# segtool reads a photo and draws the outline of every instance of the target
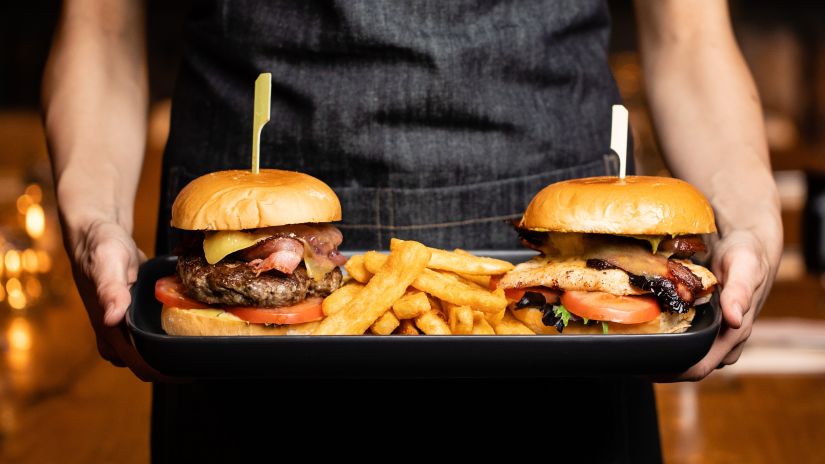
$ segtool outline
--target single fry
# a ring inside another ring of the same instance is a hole
[[[427,267],[431,269],[435,269],[446,270],[454,272],[475,275],[491,275],[502,274],[513,269],[514,265],[506,261],[490,258],[482,257],[478,257],[468,253],[464,254],[434,248],[430,248],[431,253],[431,257]],[[402,240],[394,239],[391,241],[404,243]]]
[[[396,318],[401,320],[408,319],[413,319],[432,309],[430,302],[426,294],[417,290],[414,290],[395,302],[392,307],[392,310]]]
[[[403,296],[408,286],[420,276],[430,258],[431,253],[425,246],[417,242],[410,241],[393,247],[391,254],[355,298],[341,310],[325,318],[315,331],[316,335],[361,335],[380,317],[391,307],[394,302]]]
[[[365,267],[368,271],[374,273],[383,265],[386,260],[388,256],[387,254],[376,252],[378,251],[369,251],[364,254],[364,263]]]
[[[363,289],[364,285],[356,282],[351,282],[341,287],[325,298],[322,304],[322,310],[325,316],[328,316],[337,312],[345,306]]]
[[[373,334],[380,335],[389,335],[400,325],[400,321],[395,316],[392,311],[387,311],[374,322],[370,328],[370,330]]]
[[[504,315],[507,310],[505,309],[497,313],[487,313],[486,312],[485,317],[490,324],[495,328],[496,324],[497,324],[503,319]]]
[[[425,269],[412,284],[412,286],[435,297],[458,305],[469,306],[477,310],[494,313],[499,312],[507,306],[507,301],[502,291],[492,292],[460,282],[457,277],[451,277],[430,269]],[[378,270],[382,260],[386,261],[386,256],[375,253],[365,262],[368,270]],[[391,244],[391,251],[408,242],[392,239]]]
[[[446,322],[434,311],[428,311],[415,319],[415,325],[424,333],[428,335],[451,335],[450,329]]]
[[[427,295],[430,305],[432,309],[441,313],[443,313],[443,309],[444,305],[442,301],[437,298],[436,298],[431,295]]]
[[[460,306],[449,303],[445,305],[448,319],[449,328],[453,334],[471,334],[473,326],[473,311],[470,307],[464,306]]]
[[[350,276],[356,281],[363,284],[368,282],[373,274],[369,272],[364,265],[364,255],[355,255],[348,259],[344,267],[348,274]]]
[[[401,335],[420,335],[420,333],[416,327],[414,321],[410,319],[400,320],[400,325],[395,332],[396,334]]]
[[[453,272],[441,270],[437,270],[438,273],[445,276],[457,281],[461,283],[472,287],[476,287],[481,289],[488,290],[488,287],[483,287],[471,279],[467,279],[463,276]],[[484,276],[471,276],[474,277],[486,277]]]
[[[483,312],[478,311],[474,311],[473,318],[473,322],[472,335],[495,335],[496,333],[494,329],[486,319]]]
[[[496,334],[501,335],[536,335],[533,331],[524,324],[518,320],[508,311],[506,311],[500,321],[491,323]]]
[[[493,313],[501,311],[508,305],[505,296],[494,293],[462,283],[430,269],[425,269],[413,283],[414,287],[445,301],[462,306],[469,306],[480,311]]]
[[[474,283],[485,289],[490,288],[491,275],[472,275],[468,274],[458,273],[457,275],[462,278],[466,280]]]

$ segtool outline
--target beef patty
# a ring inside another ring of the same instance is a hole
[[[340,286],[342,279],[341,271],[338,267],[318,281],[310,278],[303,263],[298,266],[291,275],[275,271],[264,272],[256,276],[256,271],[244,261],[225,259],[213,265],[208,264],[203,256],[191,255],[178,257],[177,272],[188,291],[189,296],[208,304],[231,306],[247,306],[270,307],[287,306],[299,303],[308,297],[316,296],[323,297],[328,295]]]

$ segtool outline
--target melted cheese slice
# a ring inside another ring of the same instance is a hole
[[[215,264],[228,255],[235,252],[249,247],[273,235],[267,232],[257,231],[248,232],[242,231],[219,231],[207,233],[203,242],[203,247],[206,260],[210,264]]]

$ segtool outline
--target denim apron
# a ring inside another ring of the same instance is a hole
[[[385,249],[393,236],[444,248],[511,249],[519,246],[508,220],[519,217],[533,195],[546,185],[563,179],[616,173],[615,160],[608,156],[611,105],[621,101],[606,61],[610,16],[603,0],[484,1],[480,0],[284,0],[196,1],[188,19],[187,45],[173,102],[170,136],[165,153],[157,244],[158,255],[172,250],[178,237],[168,225],[172,200],[187,182],[209,171],[249,167],[253,82],[260,72],[272,72],[272,118],[262,133],[261,162],[262,167],[298,170],[319,177],[336,191],[343,206],[343,249]],[[152,454],[156,462],[240,460],[244,453],[269,453],[282,434],[295,430],[290,421],[311,417],[353,432],[346,419],[373,413],[383,427],[394,417],[393,410],[371,411],[369,405],[392,404],[400,410],[426,397],[435,406],[430,420],[447,421],[436,406],[452,397],[470,398],[492,388],[496,398],[529,398],[528,415],[543,417],[547,428],[535,431],[536,444],[553,442],[554,454],[573,446],[579,459],[607,462],[639,462],[659,459],[658,433],[651,386],[631,379],[429,380],[374,380],[205,382],[154,386]],[[591,435],[568,434],[560,440],[557,427],[578,423],[585,429],[599,428],[597,445]],[[262,417],[277,434],[262,443],[249,437],[262,431],[251,423]],[[332,400],[339,392],[348,392],[346,403]],[[525,417],[514,407],[509,417]],[[471,410],[459,415],[469,423]]]

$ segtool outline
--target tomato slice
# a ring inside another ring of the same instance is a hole
[[[560,292],[552,290],[546,287],[537,287],[511,288],[504,290],[505,296],[509,301],[517,301],[521,300],[525,293],[530,292],[539,293],[543,295],[547,303],[554,303],[558,301]]]
[[[251,323],[268,323],[281,325],[302,323],[316,321],[323,319],[324,315],[322,309],[323,298],[317,297],[311,297],[295,305],[282,307],[271,308],[243,307],[225,308],[226,310],[239,318]]]
[[[185,295],[185,288],[178,276],[168,276],[157,280],[155,287],[155,298],[166,305],[184,309],[208,309],[212,307]]]
[[[603,292],[573,291],[565,291],[561,296],[561,303],[569,311],[575,315],[593,320],[614,322],[625,324],[636,324],[651,321],[662,312],[655,298],[651,296],[618,296]]]
[[[542,294],[544,296],[547,303],[555,303],[558,299],[560,292],[558,291],[552,290],[546,287],[534,286],[535,287],[512,288],[504,289],[505,297],[510,301],[517,301],[521,299],[526,292],[533,292]],[[499,282],[503,276],[493,276],[490,280],[489,290],[493,291],[496,290]]]

